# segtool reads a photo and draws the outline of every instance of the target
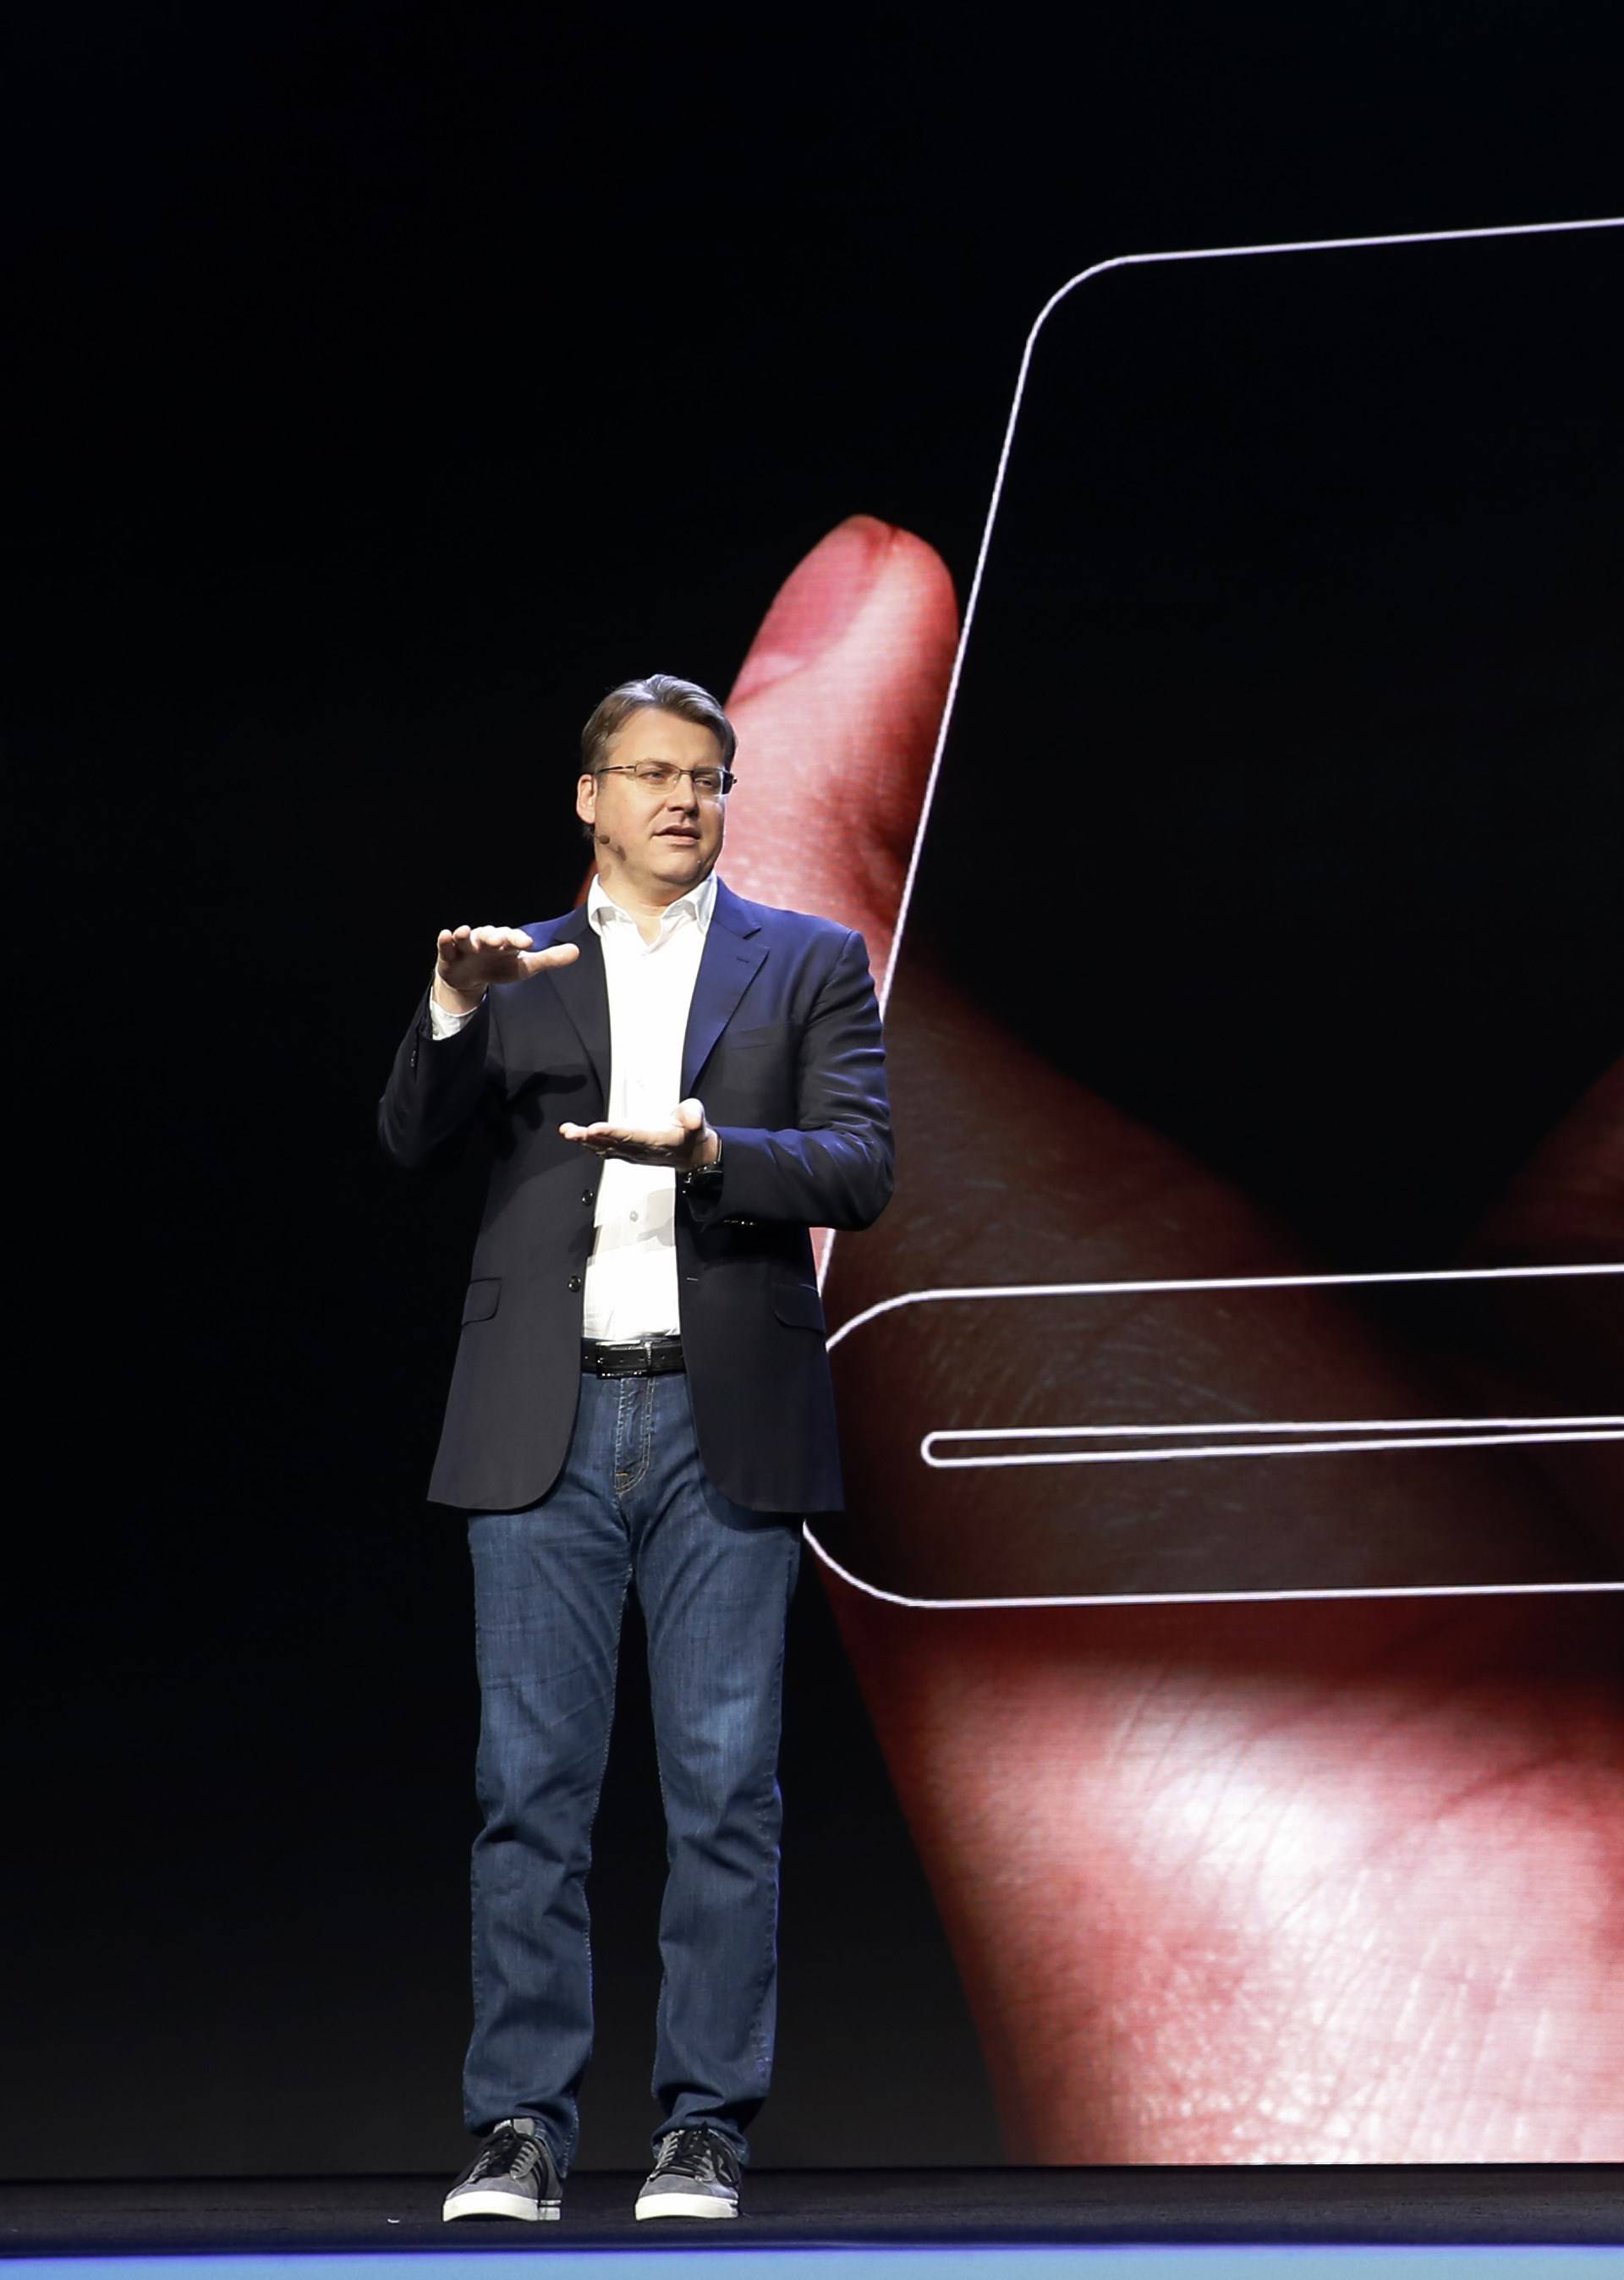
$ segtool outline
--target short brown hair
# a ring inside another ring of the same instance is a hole
[[[641,710],[658,709],[710,729],[719,742],[720,765],[730,767],[736,748],[736,734],[719,702],[699,684],[668,675],[656,674],[647,678],[625,682],[610,691],[596,706],[582,729],[582,773],[596,774],[604,765],[612,739],[629,719]]]

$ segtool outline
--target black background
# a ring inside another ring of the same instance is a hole
[[[658,665],[725,688],[775,584],[827,528],[859,509],[920,531],[967,584],[1024,334],[1066,275],[1120,251],[1594,215],[1624,208],[1610,8],[1394,4],[1037,12],[623,11],[599,18],[362,5],[10,12],[4,83],[4,751],[10,814],[13,1336],[7,1583],[3,2169],[15,2176],[81,2169],[74,2118],[104,2116],[108,2172],[455,2167],[473,1701],[458,1527],[421,1506],[474,1198],[453,1188],[430,1210],[374,1168],[371,1108],[443,920],[551,908],[573,892],[581,851],[566,814],[579,721],[603,686]],[[812,1579],[795,1638],[782,2073],[757,2158],[811,2162],[989,2159],[994,2124],[949,1962]],[[606,1806],[596,1896],[601,2044],[582,2158],[632,2167],[644,2136],[659,1840],[635,1718]],[[1007,847],[1020,861],[1025,787],[1011,761]]]
[[[966,993],[986,997],[984,941],[958,918],[979,891],[986,845],[960,819],[1011,748],[1034,754],[1028,792],[1068,863],[1074,894],[1038,894],[1021,917],[1021,944],[1037,972],[1066,978],[1000,1014],[1047,1059],[1226,1173],[1344,1272],[1445,1266],[1530,1152],[1619,1054],[1624,908],[1614,885],[1624,815],[1624,228],[1122,266],[1084,281],[1046,320],[1035,344],[907,927]],[[1047,1272],[1047,1235],[1008,1259],[1012,1281]],[[891,1014],[906,1018],[910,957],[904,949]]]

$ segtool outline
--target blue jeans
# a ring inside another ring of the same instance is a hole
[[[775,2016],[780,1795],[776,1780],[786,1615],[799,1560],[799,1521],[736,1506],[709,1483],[699,1461],[685,1375],[582,1380],[576,1426],[562,1475],[537,1506],[470,1517],[482,1716],[476,1775],[483,1821],[473,1863],[473,2030],[465,2072],[465,2117],[476,2133],[509,2116],[532,2116],[564,2171],[576,2150],[578,2091],[592,2048],[591,1979],[585,1880],[612,1722],[618,1647],[627,1587],[635,1582],[647,1628],[653,1721],[667,1832],[668,1872],[659,1922],[662,1966],[653,2091],[666,2118],[657,2132],[694,2124],[716,2128],[743,2156],[746,2130],[768,2090]]]

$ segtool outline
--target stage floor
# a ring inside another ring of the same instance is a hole
[[[750,2280],[750,2264],[791,2257],[804,2280],[828,2257],[847,2276],[873,2257],[897,2280],[915,2252],[939,2275],[962,2257],[984,2276],[1004,2257],[1029,2272],[1052,2266],[1051,2251],[1087,2251],[1091,2273],[1130,2270],[1145,2280],[1169,2260],[1209,2279],[1258,2268],[1259,2251],[1278,2252],[1296,2275],[1330,2264],[1345,2276],[1362,2250],[1381,2251],[1387,2280],[1414,2248],[1429,2274],[1458,2268],[1444,2250],[1473,2250],[1469,2269],[1535,2267],[1519,2250],[1574,2250],[1541,2272],[1623,2268],[1624,2230],[1624,2170],[1607,2168],[871,2170],[748,2172],[743,2216],[730,2224],[635,2223],[630,2209],[640,2176],[584,2171],[569,2179],[562,2222],[545,2225],[439,2218],[445,2176],[59,2183],[0,2184],[0,2254],[11,2259],[187,2260],[179,2280],[204,2280],[197,2263],[227,2258],[237,2280],[295,2255],[305,2262],[304,2280],[323,2280],[310,2265],[400,2256],[451,2280],[450,2268],[502,2255],[579,2257],[605,2280],[611,2265],[675,2254],[726,2254],[731,2280]]]

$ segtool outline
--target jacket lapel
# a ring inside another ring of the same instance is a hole
[[[718,880],[716,899],[690,1005],[681,1063],[681,1096],[691,1095],[703,1068],[750,982],[767,955],[758,924],[747,906]]]
[[[583,905],[573,911],[552,932],[550,939],[554,944],[574,943],[580,950],[578,959],[568,965],[545,970],[543,977],[557,993],[567,1016],[579,1035],[601,1089],[605,1110],[610,1094],[611,1034],[606,983],[601,943]]]

